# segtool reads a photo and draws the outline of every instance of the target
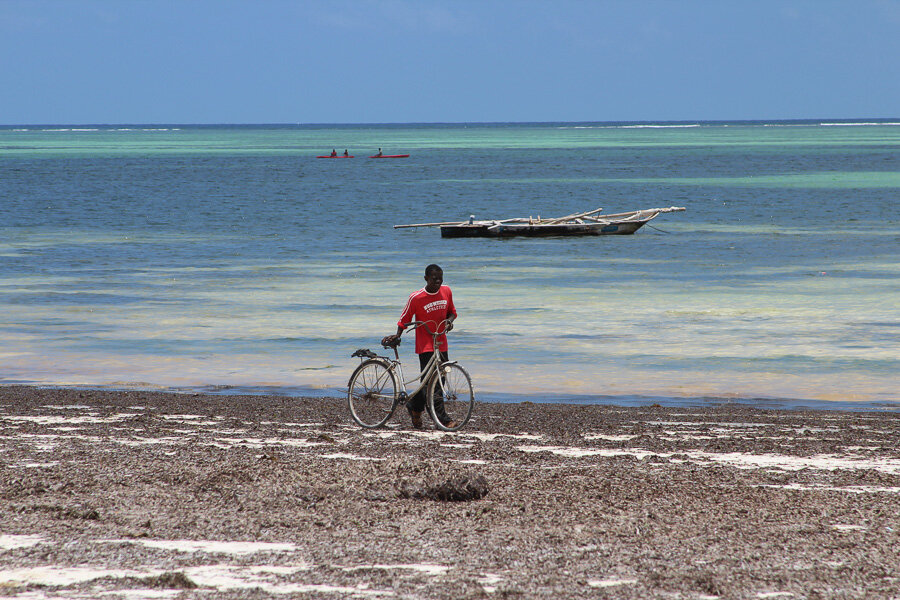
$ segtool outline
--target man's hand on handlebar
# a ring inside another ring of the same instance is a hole
[[[394,334],[383,337],[381,341],[382,346],[386,348],[394,348],[398,346],[401,342],[401,338],[399,334]]]

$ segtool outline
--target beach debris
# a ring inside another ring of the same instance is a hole
[[[437,501],[454,502],[477,500],[487,495],[490,489],[486,478],[481,475],[464,474],[448,478],[444,480],[432,480],[422,486],[414,487],[405,482],[401,484],[398,497],[406,499],[428,499]]]
[[[199,586],[193,581],[185,575],[185,572],[167,572],[156,576],[152,576],[144,578],[140,578],[140,582],[153,588],[180,589],[195,589]]]
[[[99,512],[94,507],[77,505],[73,506],[67,506],[52,504],[37,504],[27,507],[23,507],[19,512],[29,512],[50,514],[59,519],[70,519],[79,520],[96,521],[101,519]]]

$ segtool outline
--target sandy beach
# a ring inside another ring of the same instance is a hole
[[[760,410],[733,404],[704,409],[530,404],[479,404],[471,424],[457,434],[411,430],[405,414],[380,431],[362,430],[351,422],[343,399],[62,390],[3,386],[0,397],[0,596],[22,599],[67,598],[706,598],[900,598],[900,413]]]

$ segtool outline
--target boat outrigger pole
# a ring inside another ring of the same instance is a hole
[[[525,225],[534,229],[531,233],[538,233],[543,229],[557,236],[561,231],[557,227],[566,226],[578,226],[583,225],[587,222],[595,224],[604,224],[608,225],[616,223],[641,221],[646,222],[662,213],[686,211],[685,207],[673,207],[646,209],[613,214],[601,214],[603,209],[599,208],[555,218],[526,217],[502,219],[476,220],[471,216],[468,221],[436,222],[393,225],[394,229],[405,228],[430,227],[475,229],[480,228],[487,228],[493,230],[500,226],[508,226]],[[582,232],[577,228],[572,232],[589,233],[608,233],[605,231],[586,230]],[[516,230],[506,228],[509,233]],[[446,232],[446,228],[441,231]]]

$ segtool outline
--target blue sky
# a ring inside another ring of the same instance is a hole
[[[454,0],[292,1],[260,0],[0,0],[0,123],[340,123],[655,120],[900,117],[900,0],[622,0],[570,1]]]

